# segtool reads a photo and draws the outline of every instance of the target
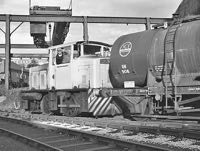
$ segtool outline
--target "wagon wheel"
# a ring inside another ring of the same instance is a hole
[[[79,113],[79,108],[75,107],[70,107],[72,108],[67,108],[65,112],[63,114],[68,117],[74,117],[78,115]]]
[[[40,103],[40,106],[41,112],[45,114],[49,114],[50,113],[50,109],[49,102],[50,98],[48,94],[44,95]]]

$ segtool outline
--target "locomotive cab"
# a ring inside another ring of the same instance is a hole
[[[85,88],[97,88],[111,86],[109,79],[108,73],[108,69],[109,63],[108,59],[110,52],[110,48],[106,45],[99,44],[95,43],[76,42],[76,43],[65,44],[52,47],[49,48],[50,57],[49,64],[49,74],[50,74],[49,78],[50,89],[54,88],[57,89],[64,89]],[[103,60],[107,59],[107,62]]]

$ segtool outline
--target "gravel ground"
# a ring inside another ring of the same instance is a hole
[[[15,140],[8,137],[0,136],[0,151],[37,151],[37,150],[30,147],[20,142],[16,141]]]
[[[121,124],[125,123],[137,125],[137,124],[141,124],[140,122],[130,121],[120,116],[113,118],[103,118],[95,119],[93,118],[75,117],[71,120],[71,118],[66,117],[62,117],[38,115],[30,115],[32,116],[32,120],[36,122],[41,124],[48,125],[56,126],[69,129],[74,129],[83,131],[92,132],[99,134],[99,135],[108,136],[128,141],[143,143],[148,144],[154,144],[157,146],[166,146],[166,148],[170,148],[177,151],[189,151],[187,150],[194,151],[200,151],[200,140],[187,139],[185,138],[181,139],[177,139],[177,138],[172,136],[156,135],[144,133],[133,134],[132,135],[130,131],[125,132],[125,131],[118,132],[116,133],[114,129],[109,129],[107,126],[104,128],[95,127],[94,125],[88,126],[84,125],[85,122],[93,122],[91,123],[97,122],[101,122],[101,123],[106,125],[106,123],[121,123]],[[84,122],[80,125],[82,126],[76,124],[76,121],[80,121]],[[30,114],[23,114],[24,116]],[[75,122],[70,123],[72,122],[69,121],[75,121]],[[40,119],[42,121],[37,121]],[[43,120],[41,119],[45,119],[45,121]]]
[[[177,139],[177,138],[172,136],[158,135],[151,134],[145,133],[139,133],[135,135],[131,134],[131,132],[129,131],[118,131],[117,129],[107,128],[101,128],[86,126],[82,126],[74,124],[69,124],[65,123],[65,124],[57,122],[49,121],[50,122],[40,121],[35,121],[35,123],[38,123],[46,125],[50,125],[64,128],[90,132],[98,134],[104,136],[106,136],[122,140],[125,140],[131,142],[135,142],[147,144],[153,144],[157,146],[164,147],[165,145],[165,147],[175,151],[199,151],[200,149],[200,144],[199,146],[200,141],[199,140],[187,139],[185,138],[181,139]]]

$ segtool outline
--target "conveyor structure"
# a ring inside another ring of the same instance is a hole
[[[69,27],[70,23],[66,22],[54,22],[53,34],[52,35],[51,41],[47,42],[46,40],[45,42],[46,30],[46,26],[47,28],[46,22],[31,22],[30,25],[30,33],[33,38],[34,44],[39,48],[46,48],[52,45],[56,45],[61,44],[64,42],[66,36],[67,36],[69,29]],[[30,15],[34,16],[45,15],[49,16],[50,15],[55,15],[59,17],[62,16],[68,16],[66,17],[72,16],[72,9],[60,9],[60,7],[34,6],[31,8],[30,9]],[[50,28],[49,30],[51,30]],[[50,33],[51,35],[51,32]]]

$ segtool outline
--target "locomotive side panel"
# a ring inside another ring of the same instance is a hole
[[[45,65],[42,65],[30,68],[29,70],[30,74],[29,79],[29,88],[32,89],[48,89],[49,85],[49,82],[47,76],[48,78],[48,64],[43,64]]]

